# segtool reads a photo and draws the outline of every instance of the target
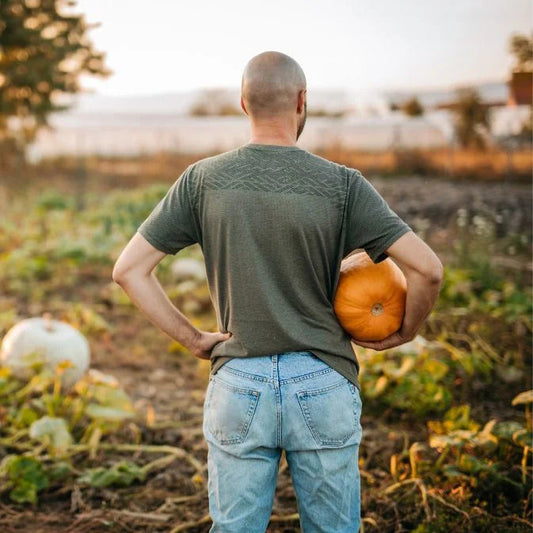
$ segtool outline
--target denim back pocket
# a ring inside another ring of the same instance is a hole
[[[213,438],[221,444],[240,444],[244,442],[253,419],[260,395],[259,391],[247,388],[238,387],[225,382],[216,376],[210,380],[206,398],[205,411],[206,425]]]
[[[297,398],[306,423],[316,443],[320,446],[339,447],[344,445],[355,433],[359,426],[359,420],[361,407],[356,388],[350,381],[344,379],[338,383],[322,388],[297,392]]]

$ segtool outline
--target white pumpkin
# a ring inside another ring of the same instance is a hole
[[[204,263],[202,261],[192,258],[179,258],[174,261],[171,266],[171,270],[176,280],[180,281],[191,278],[198,281],[202,281],[206,279],[206,272]]]
[[[72,366],[66,369],[62,377],[62,385],[68,388],[81,378],[88,368],[90,360],[90,349],[89,344],[83,334],[69,324],[45,316],[22,320],[10,329],[3,338],[0,350],[0,362],[11,369],[14,375],[22,379],[26,379],[32,375],[28,368],[36,359],[36,355],[44,360],[47,367],[53,370],[58,363],[65,360],[72,361]]]

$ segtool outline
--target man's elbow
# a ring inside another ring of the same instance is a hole
[[[116,283],[121,286],[123,286],[127,283],[128,275],[128,271],[121,266],[119,262],[117,262],[114,266],[112,273],[112,280]]]
[[[439,287],[442,282],[444,277],[444,268],[442,262],[437,258],[436,258],[426,272],[425,275],[429,283],[433,285],[439,285]]]
[[[422,278],[427,283],[431,285],[439,285],[442,283],[444,274],[444,268],[441,261],[436,256],[431,260],[422,262],[413,268],[407,268],[403,271],[407,278],[413,277],[418,279]]]

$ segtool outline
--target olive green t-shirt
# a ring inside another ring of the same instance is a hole
[[[232,332],[232,337],[212,348],[211,373],[231,358],[271,355],[291,351],[310,351],[359,387],[357,358],[348,335],[339,324],[333,309],[333,301],[338,281],[341,260],[356,249],[364,249],[376,264],[387,257],[385,250],[411,228],[394,212],[371,184],[358,170],[330,161],[298,147],[248,143],[230,151],[200,160],[188,167],[137,230],[155,247],[171,255],[190,245],[199,243],[204,256],[208,284],[220,332]]]

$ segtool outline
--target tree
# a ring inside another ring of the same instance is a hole
[[[486,144],[486,138],[490,131],[490,117],[488,108],[483,104],[479,95],[475,89],[471,87],[463,87],[456,90],[457,99],[453,108],[455,128],[456,135],[460,145],[466,147],[485,148]]]
[[[0,0],[0,149],[18,148],[23,153],[26,143],[34,139],[39,127],[48,126],[49,113],[69,109],[68,105],[58,103],[57,98],[63,94],[80,92],[79,76],[83,73],[106,76],[111,73],[104,65],[105,54],[95,50],[87,35],[89,29],[99,24],[87,24],[83,15],[67,13],[67,9],[76,6],[75,0]]]
[[[520,34],[513,34],[510,39],[509,46],[510,52],[515,56],[515,64],[512,76],[517,76],[517,73],[528,73],[530,77],[533,76],[533,34],[529,38]],[[531,104],[528,118],[522,123],[522,127],[516,138],[519,143],[525,141],[531,143],[533,140],[533,104]]]
[[[530,72],[533,70],[533,35],[529,37],[519,34],[512,34],[509,45],[510,51],[515,56],[515,70]]]
[[[206,89],[201,93],[193,104],[189,111],[190,115],[195,116],[223,116],[242,115],[243,111],[232,103],[232,96],[231,92],[225,89],[214,88],[210,89]]]
[[[404,113],[409,116],[418,116],[423,115],[424,109],[417,97],[412,97],[403,104],[401,108]]]

